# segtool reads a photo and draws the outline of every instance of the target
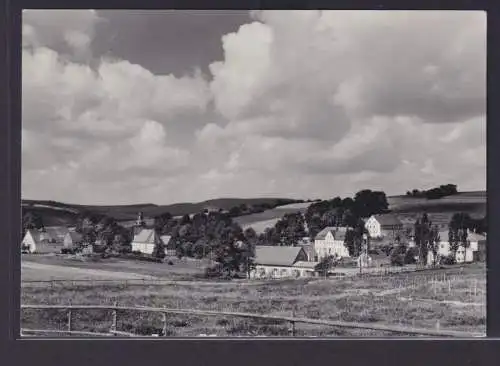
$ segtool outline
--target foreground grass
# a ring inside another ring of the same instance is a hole
[[[379,277],[328,279],[277,280],[257,283],[245,280],[226,283],[186,282],[162,286],[99,285],[92,287],[87,286],[23,287],[20,301],[24,304],[112,304],[116,301],[120,305],[214,310],[290,316],[310,318],[414,327],[422,328],[485,332],[486,314],[485,301],[486,293],[485,268],[478,265],[462,269],[456,269]],[[266,335],[285,336],[289,334],[289,325],[278,322],[259,321],[222,317],[200,317],[188,315],[168,315],[168,336],[192,336],[207,333],[223,336],[244,335]],[[118,329],[144,335],[157,332],[162,328],[161,315],[131,312],[119,313]],[[41,329],[64,329],[66,322],[65,311],[26,311],[22,312],[22,327]],[[97,311],[76,312],[73,320],[74,330],[107,331],[111,324],[111,312]],[[380,336],[391,335],[372,331],[338,329],[327,327],[296,325],[297,335]]]

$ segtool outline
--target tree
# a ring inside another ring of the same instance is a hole
[[[425,212],[421,218],[416,221],[414,230],[415,236],[415,242],[419,252],[419,264],[423,266],[426,262],[429,245],[432,224],[429,219],[427,214]]]
[[[368,189],[360,191],[356,193],[354,200],[354,211],[358,217],[366,218],[374,214],[382,213],[386,212],[388,208],[388,204],[385,192],[379,191],[372,191]]]
[[[326,256],[321,259],[319,263],[315,266],[315,271],[319,273],[322,276],[326,277],[331,270],[335,265],[335,260],[334,256]]]
[[[390,259],[391,265],[396,266],[403,266],[405,262],[405,255],[407,251],[407,249],[404,245],[400,245],[396,247],[392,251],[390,255]]]
[[[452,217],[449,224],[449,238],[451,257],[455,258],[458,249],[461,244],[464,248],[468,246],[468,240],[467,242],[468,232],[468,228],[470,225],[471,219],[469,215],[465,213],[455,213]]]
[[[27,230],[31,230],[34,229],[38,230],[43,228],[44,227],[42,218],[39,214],[32,212],[28,212],[24,214],[22,221],[22,230],[23,236],[24,236]]]
[[[436,266],[438,263],[438,255],[440,239],[439,232],[439,228],[435,225],[431,230],[429,235],[428,247],[428,251],[432,252],[433,256],[433,266]]]

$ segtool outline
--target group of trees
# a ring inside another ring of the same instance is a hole
[[[352,198],[348,197],[343,199],[339,197],[334,198],[330,200],[315,202],[309,206],[305,216],[311,239],[315,237],[319,231],[328,226],[347,226],[353,228],[359,225],[360,219],[369,217],[374,214],[384,213],[388,212],[388,204],[386,194],[380,191],[361,190]]]
[[[413,233],[415,244],[415,248],[409,248],[403,243],[390,251],[391,261],[394,265],[410,264],[414,262],[413,258],[418,255],[418,263],[422,265],[426,264],[428,253],[432,252],[433,265],[437,265],[440,262],[451,264],[455,262],[456,254],[460,246],[467,248],[469,244],[468,237],[468,232],[473,231],[486,232],[486,217],[479,219],[472,219],[468,213],[454,213],[448,225],[448,230],[447,237],[441,237],[443,233],[440,234],[438,226],[433,224],[425,212],[422,216],[417,219],[414,225]],[[439,246],[442,241],[448,241],[450,246],[450,254],[445,258],[440,258],[439,253]]]
[[[116,219],[103,215],[98,215],[87,213],[82,213],[78,219],[75,231],[82,235],[84,243],[93,244],[99,243],[101,245],[95,246],[97,250],[119,253],[130,251],[130,246],[133,236],[133,232],[129,229],[125,228],[117,223]]]
[[[258,237],[253,229],[243,230],[237,223],[233,222],[229,214],[222,212],[200,212],[192,216],[186,215],[181,218],[175,218],[168,214],[164,214],[155,218],[155,229],[159,235],[171,235],[170,243],[175,249],[178,257],[210,258],[218,263],[216,270],[230,276],[239,272],[247,272],[252,268]]]
[[[447,184],[445,185],[441,185],[432,189],[419,191],[418,189],[414,189],[411,191],[406,191],[406,195],[411,197],[431,199],[438,199],[447,196],[458,194],[457,185],[451,184]]]
[[[44,226],[42,218],[40,215],[34,212],[29,211],[25,213],[24,214],[22,218],[22,234],[23,238],[25,234],[27,230],[37,229],[38,230],[43,228]]]
[[[288,213],[276,222],[275,226],[271,228],[267,228],[258,238],[258,245],[274,245],[278,246],[283,245],[294,246],[298,244],[301,239],[307,236],[304,216],[300,213]]]

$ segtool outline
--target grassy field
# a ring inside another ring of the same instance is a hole
[[[204,268],[211,262],[207,260],[198,260],[187,258],[180,259],[174,258],[167,259],[167,263],[159,263],[135,260],[111,258],[103,259],[96,258],[92,259],[83,257],[71,257],[64,255],[23,255],[21,275],[22,281],[66,280],[97,279],[127,279],[150,278],[180,280],[193,279],[194,276],[204,274]],[[171,265],[167,264],[171,261]]]
[[[112,304],[116,301],[121,306],[145,306],[213,310],[302,317],[309,318],[435,329],[486,332],[486,282],[484,265],[471,265],[466,267],[379,277],[328,279],[273,280],[255,282],[246,280],[226,282],[184,281],[161,286],[112,284],[90,286],[63,284],[51,287],[22,286],[21,300],[23,304]],[[208,317],[185,315],[168,315],[168,336],[194,336],[204,333],[222,336],[253,335],[288,336],[288,325],[274,321],[255,321],[220,316]],[[119,314],[118,329],[146,335],[159,331],[162,326],[160,314],[153,314],[128,312]],[[66,315],[64,311],[47,311],[25,310],[22,314],[22,327],[36,329],[65,329]],[[95,310],[74,314],[73,326],[75,330],[107,331],[111,323],[110,311]],[[298,336],[387,336],[378,331],[350,330],[319,326],[303,325],[296,328]]]
[[[285,214],[292,213],[301,212],[305,212],[311,203],[299,203],[297,204],[292,204],[280,206],[273,209],[267,210],[263,212],[234,218],[233,220],[236,222],[244,229],[251,227],[258,233],[262,233],[266,228],[270,227],[274,227],[277,221],[282,218]]]

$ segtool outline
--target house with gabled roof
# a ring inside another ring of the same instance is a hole
[[[156,233],[154,229],[148,229],[144,228],[141,230],[136,232],[133,239],[131,244],[132,246],[132,252],[139,252],[151,255],[154,251],[155,245],[159,242],[160,238]]]
[[[350,255],[348,249],[345,245],[345,239],[348,229],[347,227],[326,227],[317,234],[314,241],[314,245],[315,261],[328,256],[333,256],[338,258],[349,257]]]
[[[29,253],[47,254],[48,253],[59,253],[63,246],[59,243],[49,243],[49,241],[41,238],[40,233],[35,230],[27,230],[25,234],[21,243],[21,248],[22,252]]]
[[[250,278],[268,278],[307,277],[314,276],[317,263],[308,261],[307,255],[302,247],[284,246],[257,246],[255,250],[255,260],[254,258],[255,267],[250,273]]]
[[[482,247],[486,245],[486,236],[469,231],[467,237],[467,242],[465,246],[460,244],[455,253],[455,261],[458,263],[468,263],[476,261],[481,261],[482,251],[481,252]],[[440,240],[438,244],[437,257],[439,262],[439,258],[448,257],[451,253],[451,246],[449,240],[448,231],[440,231],[439,236]],[[430,250],[427,255],[427,264],[434,264],[434,255]]]
[[[404,229],[403,222],[394,214],[377,214],[373,215],[365,221],[365,226],[371,238],[381,238],[385,236],[392,236],[394,237]]]

